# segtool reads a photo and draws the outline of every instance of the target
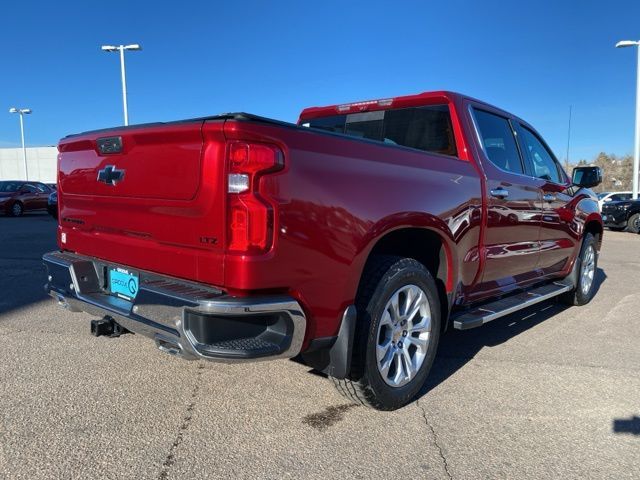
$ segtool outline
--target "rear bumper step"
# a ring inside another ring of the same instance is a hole
[[[464,330],[481,326],[486,323],[557,296],[572,289],[572,285],[563,281],[547,284],[482,305],[471,310],[452,315],[453,324],[455,329]]]
[[[42,257],[48,272],[48,282],[44,289],[63,307],[76,312],[83,311],[98,317],[109,317],[118,325],[127,330],[153,339],[160,350],[189,359],[203,359],[226,362],[234,362],[294,357],[300,352],[306,329],[306,318],[299,303],[289,296],[240,298],[228,296],[214,288],[139,270],[139,290],[133,302],[109,294],[106,279],[107,268],[114,267],[136,270],[128,266],[109,264],[97,259],[63,252],[51,252]]]

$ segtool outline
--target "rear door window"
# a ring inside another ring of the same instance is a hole
[[[457,156],[457,151],[449,109],[448,105],[432,105],[420,107],[366,112],[311,119],[302,125],[323,130],[346,134],[354,137],[379,141],[384,143],[414,148],[419,150],[453,156]]]
[[[531,164],[533,171],[533,176],[559,184],[564,182],[561,175],[559,166],[551,153],[537,136],[532,131],[520,124],[520,132],[521,144]]]
[[[508,119],[483,110],[473,109],[474,116],[485,153],[489,159],[494,165],[503,170],[519,174],[523,174],[523,166],[511,125]]]

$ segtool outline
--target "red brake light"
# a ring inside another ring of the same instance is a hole
[[[230,173],[246,173],[248,174],[268,171],[281,166],[280,151],[276,148],[268,145],[260,144],[250,144],[243,142],[235,142],[230,144]]]
[[[261,253],[266,251],[270,248],[273,234],[274,212],[274,205],[259,194],[260,178],[267,173],[279,170],[283,167],[282,154],[278,148],[270,145],[242,142],[238,141],[229,144],[228,155],[229,168],[228,183],[228,229],[229,235],[228,247],[229,251],[240,253]]]

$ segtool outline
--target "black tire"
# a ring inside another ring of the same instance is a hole
[[[594,296],[596,288],[596,281],[598,257],[597,240],[595,236],[588,232],[584,237],[579,256],[574,267],[574,277],[576,280],[576,287],[572,290],[562,295],[561,300],[568,305],[579,306],[587,304]],[[586,291],[582,288],[583,282],[582,269],[590,248],[592,249],[594,257],[594,269],[593,278],[589,287]]]
[[[425,266],[413,259],[391,256],[378,256],[370,260],[363,276],[356,300],[358,319],[355,333],[351,371],[346,379],[332,379],[337,390],[350,400],[380,410],[395,410],[409,403],[423,387],[434,360],[441,330],[441,321],[439,297],[435,281]],[[410,285],[418,286],[427,297],[431,317],[431,329],[424,359],[412,379],[402,386],[392,386],[386,383],[379,370],[376,355],[376,347],[378,340],[378,328],[387,304],[393,295],[400,289]]]
[[[636,234],[640,233],[640,213],[636,213],[631,216],[628,221],[627,226],[627,231],[632,233],[636,233]]]
[[[22,216],[23,212],[24,214],[24,208],[21,202],[14,202],[16,203],[12,204],[9,210],[9,214],[14,217],[17,217]]]

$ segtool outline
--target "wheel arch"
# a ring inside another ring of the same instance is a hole
[[[453,290],[456,283],[454,264],[456,263],[454,244],[449,230],[444,222],[436,217],[422,214],[406,214],[402,216],[405,221],[392,224],[387,223],[385,228],[372,229],[372,235],[360,259],[359,266],[356,270],[358,289],[362,281],[362,277],[368,263],[376,255],[391,255],[412,258],[424,265],[433,277],[438,288],[441,306],[443,328],[446,328]],[[412,220],[407,222],[408,217]]]
[[[601,218],[597,216],[591,216],[586,219],[584,230],[584,234],[590,233],[596,237],[597,241],[597,247],[599,251],[602,243],[603,230],[604,232],[603,224]]]

